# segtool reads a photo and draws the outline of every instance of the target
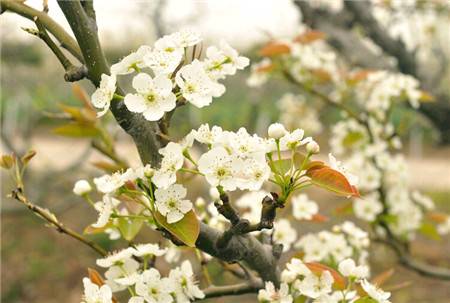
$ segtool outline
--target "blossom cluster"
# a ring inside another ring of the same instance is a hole
[[[188,303],[195,299],[199,299],[204,298],[204,294],[198,286],[194,275],[190,261],[183,261],[181,265],[171,270],[167,277],[162,277],[159,271],[155,267],[147,268],[147,262],[153,257],[158,257],[164,255],[168,249],[160,249],[158,245],[149,243],[136,245],[120,251],[101,259],[96,260],[99,267],[107,268],[105,275],[106,279],[103,285],[97,285],[88,278],[84,278],[83,281],[85,290],[83,300],[84,303],[113,303],[113,293],[125,290],[127,289],[132,295],[128,303],[161,302],[168,303],[173,302]],[[143,268],[135,258],[143,258]]]
[[[111,66],[110,75],[103,74],[98,88],[92,96],[92,104],[101,110],[98,115],[103,115],[108,111],[112,98],[123,99],[125,106],[129,111],[142,114],[147,121],[159,121],[165,113],[173,110],[177,105],[188,102],[199,108],[209,105],[214,97],[220,97],[225,91],[225,86],[217,81],[229,75],[234,75],[237,71],[245,68],[249,63],[249,59],[238,55],[237,51],[230,46],[224,41],[220,41],[220,47],[212,46],[207,48],[204,58],[200,60],[202,56],[202,48],[198,47],[202,41],[201,37],[196,31],[185,30],[164,36],[156,41],[153,47],[144,45],[134,52],[126,56],[119,62]],[[116,95],[116,84],[118,76],[131,74],[137,72],[132,81],[132,86],[135,91],[124,96]]]
[[[313,134],[318,134],[322,132],[323,128],[321,122],[319,121],[319,117],[317,109],[311,104],[307,102],[303,95],[295,95],[291,93],[286,93],[276,102],[280,111],[280,121],[287,127],[291,129],[295,128],[299,128],[304,129],[306,133]],[[301,119],[297,118],[301,116]]]
[[[352,221],[347,221],[342,224],[333,226],[332,231],[328,231],[324,230],[317,233],[309,233],[301,237],[295,245],[295,247],[301,250],[304,255],[302,259],[306,262],[318,262],[326,264],[330,266],[335,266],[345,259],[350,258],[357,260],[358,264],[367,266],[368,250],[370,242],[368,233],[359,228]]]
[[[355,302],[359,299],[368,299],[369,302],[389,303],[390,293],[380,289],[366,279],[368,268],[363,265],[356,265],[352,259],[345,259],[339,262],[337,271],[317,263],[305,263],[299,259],[293,258],[287,265],[281,276],[282,282],[279,289],[275,288],[272,282],[266,282],[265,289],[259,290],[258,297],[259,302],[268,303],[286,303],[297,302],[301,300],[306,300],[316,303],[322,303]]]
[[[343,162],[348,172],[352,172],[358,179],[358,187],[363,197],[354,197],[353,212],[358,218],[375,223],[384,222],[393,233],[402,239],[411,239],[425,224],[436,223],[436,231],[441,234],[448,233],[449,216],[441,214],[435,222],[429,222],[427,214],[434,210],[433,202],[421,192],[409,188],[408,170],[405,158],[399,151],[402,146],[400,138],[397,134],[394,125],[390,120],[390,114],[395,106],[403,105],[407,100],[412,108],[418,108],[421,100],[427,96],[419,87],[419,82],[411,76],[385,71],[345,70],[336,60],[336,56],[332,56],[318,33],[304,29],[296,38],[289,40],[284,39],[270,43],[261,50],[265,55],[263,68],[255,68],[248,82],[255,84],[254,79],[263,79],[256,83],[261,83],[280,72],[290,80],[304,88],[307,93],[312,89],[326,92],[329,103],[343,110],[344,119],[333,125],[331,130],[330,145],[332,153],[345,158]],[[324,62],[319,73],[316,66],[304,63],[297,53],[305,47],[297,47],[299,45],[318,48],[316,53],[306,53],[317,57],[305,62]],[[299,120],[295,112],[289,118],[289,111],[293,106],[283,98],[279,106],[287,108],[281,112],[284,121]],[[304,66],[301,72],[294,68],[295,64]],[[338,65],[342,68],[335,72]]]

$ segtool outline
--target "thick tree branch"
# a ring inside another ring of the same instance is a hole
[[[353,20],[351,14],[345,11],[340,12],[335,14],[323,9],[315,9],[311,7],[307,1],[294,1],[295,4],[301,12],[303,22],[312,28],[319,30],[327,34],[327,42],[334,48],[350,63],[361,67],[375,69],[393,69],[392,64],[385,58],[376,53],[365,45],[357,34],[349,29]]]
[[[278,259],[274,257],[272,250],[272,246],[263,244],[254,237],[250,235],[236,235],[232,237],[225,247],[219,248],[216,244],[222,236],[222,233],[201,222],[200,229],[200,233],[196,243],[197,248],[215,257],[227,262],[233,262],[244,261],[251,269],[256,271],[261,278],[265,281],[272,281],[275,285],[279,285],[279,271],[277,265]]]
[[[404,43],[399,39],[392,38],[384,28],[382,28],[372,14],[371,5],[370,1],[344,1],[345,7],[351,12],[352,12],[355,19],[363,28],[366,32],[368,36],[388,54],[396,58],[398,62],[399,69],[406,74],[415,75],[417,73],[414,53],[408,51]]]
[[[70,53],[82,63],[83,61],[83,57],[80,49],[76,41],[57,23],[44,12],[39,11],[18,1],[8,0],[1,0],[0,3],[2,11],[10,11],[22,16],[33,21],[38,18],[45,28],[60,42],[62,47],[66,48]]]
[[[80,46],[88,71],[89,79],[98,87],[102,74],[110,74],[109,66],[102,50],[97,33],[97,27],[94,20],[87,13],[79,1],[57,1],[67,19]],[[123,102],[119,100],[113,99],[110,109],[121,127],[133,138],[143,162],[150,163],[155,166],[159,164],[160,156],[157,150],[162,146],[157,137],[158,126],[154,123],[147,121],[142,115],[133,113],[127,110]],[[118,87],[118,94],[124,95],[121,89]],[[93,8],[89,7],[88,12]]]
[[[255,284],[251,284],[245,283],[232,285],[222,286],[211,286],[203,290],[205,294],[205,299],[210,298],[220,297],[227,296],[232,296],[252,293],[256,293],[260,289],[264,287],[262,281],[260,280]]]
[[[106,250],[105,250],[96,243],[83,237],[82,235],[76,232],[71,229],[66,227],[58,220],[54,214],[49,211],[38,206],[29,201],[20,188],[12,191],[11,197],[15,199],[25,205],[29,209],[39,216],[45,220],[52,226],[56,228],[58,232],[65,234],[79,241],[88,246],[94,250],[102,256],[106,256],[107,254]]]

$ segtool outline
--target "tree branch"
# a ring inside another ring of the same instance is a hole
[[[47,221],[50,225],[55,227],[58,232],[65,234],[79,241],[88,246],[94,250],[102,256],[106,256],[107,254],[106,250],[105,250],[96,243],[83,237],[82,235],[76,232],[71,229],[66,227],[59,221],[55,215],[48,210],[40,207],[36,205],[29,201],[20,188],[15,190],[11,193],[11,197],[15,199],[25,205],[29,209],[42,218]]]
[[[109,66],[102,50],[97,33],[97,27],[94,20],[90,18],[79,1],[57,1],[69,23],[80,46],[88,71],[89,79],[98,87],[102,74],[110,74]],[[111,110],[118,123],[134,140],[143,163],[150,163],[154,166],[159,165],[160,157],[158,150],[162,145],[157,136],[158,127],[156,123],[149,122],[140,114],[133,113],[127,110],[123,102],[119,100],[113,99],[111,106]],[[124,95],[122,90],[118,88],[119,95]]]
[[[80,80],[87,76],[87,70],[85,66],[81,66],[77,67],[70,62],[70,61],[64,54],[61,50],[55,43],[48,34],[46,29],[40,20],[36,17],[35,22],[38,29],[37,31],[30,29],[23,29],[31,34],[36,36],[43,40],[55,55],[63,67],[66,72],[64,76],[65,81],[71,82],[75,82]]]
[[[8,0],[1,0],[0,3],[2,11],[10,11],[22,16],[33,21],[38,18],[43,25],[61,44],[61,46],[68,50],[70,53],[82,63],[83,63],[83,57],[80,49],[76,41],[57,23],[44,12],[39,11],[18,1]]]
[[[256,293],[259,289],[264,288],[262,280],[257,280],[259,281],[255,284],[243,283],[239,284],[223,286],[211,286],[203,290],[205,294],[205,299],[226,296],[242,295],[243,294]]]
[[[450,280],[450,269],[443,268],[435,266],[430,265],[419,261],[414,258],[399,245],[395,240],[389,239],[377,239],[374,241],[384,244],[392,249],[396,254],[399,259],[399,263],[405,267],[422,275],[432,278],[444,280]]]
[[[412,75],[416,75],[416,65],[414,53],[407,51],[405,44],[399,39],[392,38],[384,28],[382,28],[372,14],[371,3],[367,1],[344,1],[345,7],[351,12],[352,12],[355,19],[363,28],[366,32],[368,36],[388,54],[396,58],[398,62],[399,69],[405,73]]]

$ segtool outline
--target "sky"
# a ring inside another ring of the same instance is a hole
[[[255,44],[253,43],[266,41],[269,34],[276,37],[293,36],[298,30],[299,13],[290,0],[226,0],[164,0],[162,18],[166,28],[172,30],[183,28],[189,28],[199,30],[208,41],[215,42],[223,38],[241,51]],[[152,16],[153,8],[158,4],[157,0],[140,1],[134,0],[98,0],[94,2],[97,16],[100,37],[104,45],[119,45],[125,42],[151,43],[155,37],[152,28]],[[3,14],[0,23],[4,37],[15,39],[30,39],[20,28],[21,26],[34,27],[33,23],[19,16],[11,14]],[[55,0],[49,0],[49,15],[66,28],[69,29],[68,25]],[[43,8],[41,0],[27,0],[26,4],[39,9]]]

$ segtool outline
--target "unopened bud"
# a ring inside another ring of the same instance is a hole
[[[319,153],[320,149],[320,148],[317,142],[313,141],[309,142],[306,146],[306,149],[308,153],[315,154]]]
[[[278,123],[274,123],[270,125],[268,129],[268,136],[271,138],[275,139],[279,139],[285,135],[287,134],[287,132],[285,128],[282,124]]]
[[[218,190],[216,189],[218,188],[212,187],[211,186],[209,193],[212,199],[214,200],[218,200],[220,198],[220,194]]]
[[[85,180],[78,180],[75,184],[73,190],[73,192],[77,195],[81,196],[90,192],[92,189],[91,185]]]

